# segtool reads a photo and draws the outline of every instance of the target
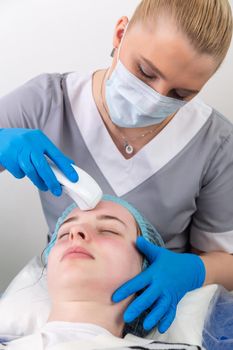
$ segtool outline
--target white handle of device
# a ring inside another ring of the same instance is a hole
[[[82,169],[72,164],[73,167],[76,171],[78,173],[79,179],[76,183],[71,182],[61,171],[54,163],[49,162],[49,164],[56,177],[59,182],[63,187],[64,192],[68,194],[77,204],[81,210],[89,210],[95,208],[101,199],[103,195],[103,193],[100,187],[94,179],[87,173]]]

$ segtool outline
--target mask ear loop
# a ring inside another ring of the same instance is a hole
[[[124,29],[124,32],[122,37],[121,40],[120,45],[119,43],[118,51],[120,51],[121,46],[126,33],[127,27],[128,27],[128,23],[127,23]],[[115,47],[114,47],[111,52],[110,54],[110,58],[111,56],[113,59],[115,51],[117,48]],[[119,57],[119,53],[118,52],[117,60],[118,62]]]
[[[127,31],[128,25],[128,23],[127,23],[124,29],[124,31],[119,45],[117,55],[117,62],[118,64],[120,53],[120,52],[122,45],[123,42]]]
[[[113,59],[116,48],[118,50],[117,55],[117,64],[119,60],[120,51],[125,35],[127,30],[128,24],[129,23],[127,23],[124,29],[124,33],[123,34],[118,48],[114,47],[111,52],[110,56],[111,56]],[[110,78],[109,77],[109,69],[106,75],[106,79]]]

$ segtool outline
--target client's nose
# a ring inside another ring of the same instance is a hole
[[[90,232],[89,234],[88,229],[80,226],[75,227],[71,228],[69,235],[69,239],[72,241],[76,239],[89,240],[90,238]]]
[[[70,240],[73,240],[78,238],[79,237],[83,239],[85,239],[85,233],[80,231],[76,232],[77,233],[70,232]]]

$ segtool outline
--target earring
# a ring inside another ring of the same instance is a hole
[[[113,59],[114,56],[115,50],[115,48],[113,48],[110,55]]]

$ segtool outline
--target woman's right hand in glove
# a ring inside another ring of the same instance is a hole
[[[61,185],[57,180],[49,165],[45,156],[51,159],[70,181],[75,182],[78,180],[78,175],[72,166],[73,161],[63,154],[49,139],[43,132],[37,129],[9,128],[4,129],[0,129],[0,165],[9,171],[14,176],[19,179],[27,176],[39,190],[45,191],[49,190],[56,196],[61,195],[62,191]]]

